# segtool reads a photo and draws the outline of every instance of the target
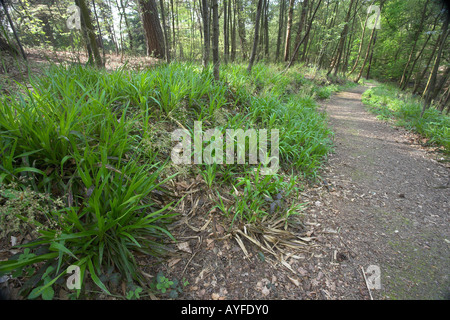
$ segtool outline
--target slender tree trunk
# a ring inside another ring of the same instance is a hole
[[[232,14],[231,33],[231,61],[233,61],[234,62],[236,58],[236,15],[236,0],[234,0],[232,1],[233,5],[231,7],[231,1],[230,4],[230,10],[232,7]],[[231,19],[231,10],[229,14],[230,16],[230,21]]]
[[[265,0],[265,4],[264,23],[264,45],[265,49],[264,54],[267,59],[269,59],[269,25],[268,21],[269,11],[269,0]]]
[[[319,7],[320,7],[322,0],[319,0],[315,10],[311,17],[310,22],[304,36],[301,41],[297,44],[293,53],[293,56],[290,61],[286,68],[286,70],[291,67],[294,61],[293,57],[296,55],[300,47],[308,36],[311,30],[312,25]]]
[[[308,8],[308,0],[303,0],[301,14],[296,37],[295,42],[296,44],[300,42],[302,33],[302,31],[304,28],[305,21]],[[295,55],[293,57],[294,61],[297,59],[298,55],[298,50]]]
[[[450,72],[450,67],[447,67],[444,73],[441,77],[439,82],[436,86],[436,87],[432,96],[432,99],[435,99],[439,94],[439,93],[443,88],[445,84],[449,78]]]
[[[284,24],[285,8],[286,0],[281,0],[280,3],[279,17],[278,32],[276,48],[276,53],[275,57],[276,61],[278,61],[280,53],[280,50],[282,42],[282,36],[284,28]]]
[[[76,4],[80,7],[81,15],[83,21],[85,26],[89,44],[95,61],[96,66],[100,68],[103,67],[103,63],[101,57],[97,42],[97,40],[91,20],[89,8],[84,0],[75,0]]]
[[[365,57],[365,58],[362,65],[357,77],[354,82],[357,83],[360,79],[370,55],[372,46],[375,38],[376,30],[375,26],[378,22],[379,16],[377,16],[374,25],[369,41],[369,43]],[[382,9],[383,5],[386,0],[382,0],[380,4],[380,10]]]
[[[219,32],[220,34],[219,25],[219,13],[218,0],[212,0],[212,12],[213,18],[212,22],[213,26],[213,38],[212,45],[213,59],[214,68],[213,70],[214,74],[214,78],[217,82],[220,78],[219,67],[220,67],[219,54]]]
[[[427,0],[425,4],[424,9],[421,16],[421,20],[418,28],[413,37],[414,41],[414,42],[409,55],[408,60],[405,66],[399,85],[402,88],[406,78],[407,71],[410,65],[413,55],[415,52],[416,46],[421,34],[423,30],[424,20],[425,22],[427,8],[429,1],[430,0]]]
[[[229,55],[229,39],[228,12],[228,2],[232,1],[230,0],[223,0],[224,16],[223,30],[224,36],[224,60],[225,64],[228,63]]]
[[[102,2],[100,8],[100,13],[103,21],[105,22],[107,31],[110,37],[115,49],[116,55],[119,55],[119,50],[117,42],[111,23],[111,21],[112,13],[111,8],[109,0],[107,6],[106,3]],[[107,12],[110,16],[110,18],[107,18]]]
[[[27,57],[24,50],[19,38],[18,34],[15,28],[8,10],[6,4],[5,6],[4,0],[0,0],[1,3],[3,7],[13,33],[18,45],[19,49],[24,60],[27,60]]]
[[[327,76],[331,73],[334,68],[334,76],[336,76],[340,66],[342,54],[348,31],[348,23],[350,19],[352,7],[355,0],[351,0],[350,3],[349,8],[346,15],[344,23],[345,23],[343,29],[341,33],[338,47],[335,59],[327,74]]]
[[[244,60],[246,60],[248,55],[247,45],[246,36],[245,25],[244,14],[244,10],[242,2],[244,0],[236,0],[237,7],[238,21],[238,32],[241,44],[243,61]]]
[[[170,0],[171,11],[172,17],[172,42],[173,54],[176,59],[176,41],[175,24],[175,13],[173,4],[173,0]]]
[[[125,23],[125,24],[129,38],[129,43],[130,51],[133,51],[133,38],[130,26],[129,27],[129,22],[126,13],[125,8],[123,2],[123,0],[120,0],[120,3],[122,10]],[[153,1],[155,0],[151,0]]]
[[[295,0],[290,0],[289,5],[288,17],[287,24],[286,37],[285,44],[284,57],[284,61],[288,61],[290,56],[289,52],[290,50],[291,31],[292,27],[293,14],[294,8],[294,4]]]
[[[422,72],[418,74],[415,78],[415,83],[413,91],[414,94],[418,92],[419,86],[426,74],[433,58],[440,43],[442,36],[441,34],[440,34],[437,39],[432,51],[426,63],[425,67]]]
[[[351,70],[348,74],[347,76],[350,76],[355,70],[358,64],[361,54],[364,41],[365,33],[366,28],[368,19],[369,18],[369,14],[367,13],[365,21],[362,32],[361,39],[359,47],[357,56],[354,64]],[[374,2],[373,0],[372,5]]]
[[[247,71],[250,75],[255,60],[258,43],[259,35],[259,29],[262,8],[263,4],[263,0],[258,0],[255,25],[255,33],[254,38],[252,51],[247,69]]]
[[[205,69],[207,68],[209,63],[210,49],[210,42],[209,25],[210,19],[209,15],[209,11],[208,0],[202,0],[202,18],[203,20],[204,46],[203,65]]]
[[[407,73],[407,77],[402,86],[401,89],[404,90],[408,84],[413,73],[416,65],[419,60],[422,56],[423,52],[432,36],[432,33],[430,33],[427,38],[418,54],[414,60],[409,72]],[[437,25],[440,15],[437,15],[433,25],[432,31],[433,33]],[[417,90],[415,86],[414,91]],[[431,63],[431,59],[430,57],[430,61]]]
[[[430,75],[429,83],[426,88],[424,94],[425,97],[424,100],[423,108],[421,114],[422,117],[425,111],[430,105],[433,98],[433,94],[435,89],[437,74],[441,59],[442,54],[448,34],[449,14],[448,16],[448,12],[446,16],[445,14],[443,29],[442,30],[442,38],[441,42],[434,64],[433,69]]]
[[[106,57],[104,45],[103,38],[99,21],[96,8],[95,0],[92,0],[93,10],[94,8],[94,14],[96,21],[99,34],[99,42],[102,49],[102,55],[103,57],[102,66],[105,67],[106,61]]]
[[[162,26],[164,38],[164,40],[165,54],[167,63],[170,63],[170,43],[169,41],[165,16],[164,4],[163,0],[160,0],[160,8],[161,12]]]

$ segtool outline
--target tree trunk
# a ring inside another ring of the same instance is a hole
[[[350,76],[355,70],[358,64],[361,54],[364,41],[365,32],[367,24],[368,19],[369,17],[369,13],[367,13],[364,25],[363,27],[361,39],[358,51],[357,57],[353,66],[351,70],[348,74],[347,76]],[[372,5],[374,2],[373,0]]]
[[[92,0],[93,10],[94,8],[94,14],[96,21],[99,34],[99,44],[102,49],[102,55],[103,57],[102,66],[105,67],[106,60],[105,53],[104,43],[99,21],[96,8],[95,1],[96,0]]]
[[[296,44],[300,42],[303,28],[304,28],[305,21],[308,8],[308,0],[304,0],[302,4],[302,9],[301,13],[300,20],[298,27],[296,38],[295,42]],[[295,55],[293,57],[294,61],[297,59],[298,55],[298,50]]]
[[[228,63],[229,55],[229,39],[228,12],[228,4],[227,0],[223,0],[224,14],[223,32],[224,34],[224,60],[225,64]],[[228,0],[230,1],[232,0]]]
[[[214,76],[214,78],[217,82],[220,78],[219,67],[220,62],[219,59],[219,31],[220,33],[219,26],[219,15],[218,13],[219,9],[218,4],[218,0],[212,0],[212,8],[213,22],[212,20],[213,28],[213,39],[212,43],[213,59],[214,68],[213,70]]]
[[[430,75],[429,84],[426,89],[424,93],[425,97],[422,111],[421,114],[422,117],[425,111],[430,105],[433,98],[433,94],[435,89],[437,74],[441,59],[442,54],[448,34],[449,16],[447,12],[444,19],[444,23],[442,31],[442,38],[436,58],[434,64],[433,69]]]
[[[428,43],[431,38],[432,34],[430,33],[427,38],[418,54],[414,60],[409,72],[407,74],[406,81],[405,79],[403,86],[400,88],[403,90],[405,89],[409,82],[412,75],[414,71],[414,69],[417,63],[421,57]],[[439,18],[439,14],[436,18],[435,22],[434,22],[432,31],[434,31],[436,27],[438,18]]]
[[[319,7],[320,7],[322,0],[319,0],[319,1],[315,10],[311,17],[310,22],[307,29],[305,34],[301,41],[297,44],[293,53],[293,56],[290,61],[286,68],[286,70],[291,67],[294,61],[293,57],[296,55],[300,47],[304,42],[307,37],[308,37],[314,20]]]
[[[162,24],[164,39],[165,54],[167,63],[170,63],[170,44],[168,36],[166,23],[164,9],[164,4],[163,0],[160,0],[161,16],[162,21],[163,23]]]
[[[242,52],[242,56],[244,60],[246,60],[248,55],[247,48],[246,36],[245,25],[244,14],[242,0],[236,0],[238,17],[238,32],[241,44]]]
[[[17,33],[13,23],[6,6],[4,2],[4,0],[0,0],[1,3],[3,7],[8,20],[16,40],[19,47],[19,49],[24,60],[27,60],[27,57],[24,50]],[[5,43],[8,44],[5,42],[4,44],[6,48],[11,46],[8,45],[6,47]]]
[[[418,92],[419,87],[422,80],[424,78],[427,71],[429,67],[437,49],[439,46],[442,36],[441,34],[440,34],[437,39],[435,44],[433,47],[432,53],[430,55],[425,66],[424,70],[415,77],[415,83],[413,91],[414,94]]]
[[[284,27],[284,23],[285,9],[286,0],[281,0],[280,4],[279,21],[278,32],[276,50],[276,54],[275,58],[277,62],[278,61],[280,52],[280,49],[282,41],[282,36]]]
[[[293,18],[294,4],[295,0],[290,0],[289,5],[288,17],[287,24],[286,37],[284,55],[284,61],[288,61],[289,59],[290,44],[291,34],[292,22]]]
[[[262,8],[263,4],[263,0],[258,0],[258,4],[257,8],[255,26],[255,30],[253,46],[252,51],[247,69],[248,74],[249,72],[250,74],[255,60],[258,42],[259,36],[259,29]]]
[[[133,51],[133,38],[131,30],[129,24],[125,9],[123,2],[123,0],[120,0],[120,4],[122,9],[123,16],[124,18],[125,24],[129,38],[129,43],[130,51]]]
[[[153,55],[158,58],[163,59],[165,58],[165,53],[164,38],[163,33],[158,15],[157,6],[154,0],[139,0],[140,9],[143,26],[145,32],[147,48],[147,55],[149,56]]]
[[[344,46],[346,39],[348,31],[348,23],[350,19],[352,7],[355,0],[351,0],[350,3],[349,8],[346,15],[343,29],[341,33],[338,47],[337,51],[336,56],[327,74],[327,76],[331,73],[334,68],[334,76],[336,76],[339,69],[342,55]]]
[[[81,16],[86,32],[88,38],[87,40],[91,48],[94,60],[95,64],[98,68],[102,68],[103,64],[100,53],[97,41],[97,38],[95,34],[94,29],[92,25],[92,20],[91,20],[89,7],[87,5],[85,0],[75,0],[76,4],[80,7]]]
[[[408,60],[405,66],[399,85],[402,88],[406,78],[407,71],[411,62],[414,53],[419,39],[423,29],[423,25],[426,17],[427,5],[428,7],[429,0],[427,0],[425,4],[424,9],[422,13],[420,23],[418,28],[413,37],[414,42],[409,55]]]
[[[203,64],[204,68],[207,68],[209,63],[210,47],[210,42],[209,25],[210,19],[209,15],[209,11],[208,0],[202,0],[202,11],[203,29],[204,37],[203,42],[204,40],[204,45]]]
[[[374,41],[376,32],[376,28],[375,27],[378,22],[379,16],[377,16],[374,25],[369,41],[369,43],[365,57],[359,73],[357,77],[354,82],[357,83],[360,79],[361,77],[370,54],[371,52],[372,45]],[[386,0],[382,1],[381,0],[380,7],[380,12],[382,8],[384,3]]]
[[[229,15],[230,15],[230,22],[231,20],[231,12],[232,12],[231,34],[231,61],[233,61],[234,62],[236,58],[236,15],[236,2],[237,1],[233,0],[233,4],[231,7],[231,2],[230,5],[230,11],[231,9],[232,6],[232,10]]]
[[[111,22],[112,16],[112,12],[109,0],[108,2],[108,6],[103,2],[101,2],[101,4],[99,8],[102,19],[105,22],[107,31],[110,37],[115,49],[116,55],[120,54],[119,53],[119,50],[116,38],[114,33],[113,30]],[[107,12],[110,16],[110,18],[107,18]]]

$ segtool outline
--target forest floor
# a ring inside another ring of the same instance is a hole
[[[367,112],[361,101],[361,95],[367,88],[359,86],[337,94],[322,103],[322,111],[327,113],[334,134],[335,149],[322,169],[320,182],[301,191],[301,201],[307,203],[303,217],[303,234],[308,243],[301,252],[292,252],[282,264],[246,241],[239,245],[226,230],[227,226],[208,213],[208,190],[199,177],[190,179],[174,187],[186,196],[186,209],[191,212],[183,217],[172,227],[172,232],[179,241],[176,251],[170,259],[163,261],[142,257],[138,258],[146,274],[151,276],[161,272],[170,280],[176,279],[184,284],[178,299],[211,299],[216,300],[245,299],[288,299],[292,300],[339,299],[450,299],[450,232],[449,228],[450,194],[450,170],[433,159],[434,155],[419,144],[420,138],[407,131],[377,120],[375,116]],[[366,270],[370,265],[379,267],[381,288],[369,289],[368,283],[372,278]],[[10,251],[8,240],[3,238],[0,257]],[[55,296],[63,300],[68,293],[62,287]],[[243,253],[242,244],[248,252],[247,256]],[[92,298],[109,299],[102,295]]]
[[[302,191],[302,201],[310,203],[304,212],[306,235],[314,239],[313,243],[286,261],[291,270],[276,262],[268,263],[269,259],[245,241],[249,256],[245,257],[239,245],[232,239],[216,241],[212,229],[222,235],[223,227],[211,229],[201,213],[189,218],[190,231],[185,234],[185,256],[173,259],[157,268],[167,277],[184,277],[190,284],[179,298],[186,299],[296,299],[450,299],[450,232],[449,228],[450,170],[433,159],[436,155],[420,145],[420,138],[407,131],[377,120],[375,116],[367,112],[361,101],[361,95],[367,88],[359,86],[348,91],[337,94],[323,105],[323,110],[328,113],[330,124],[333,128],[335,148],[322,172],[321,183]],[[368,266],[379,267],[380,287],[368,285],[375,278],[368,273]]]

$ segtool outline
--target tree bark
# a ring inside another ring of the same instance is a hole
[[[352,7],[355,0],[351,0],[350,3],[349,8],[346,15],[343,29],[341,33],[338,47],[337,51],[336,56],[327,74],[327,76],[331,73],[334,68],[334,76],[336,76],[339,69],[344,46],[346,39],[348,31],[348,23],[350,19]]]
[[[246,33],[245,28],[245,24],[242,0],[236,0],[238,17],[238,32],[241,44],[242,52],[242,56],[244,60],[246,60],[248,55],[247,48]]]
[[[164,41],[165,53],[167,63],[170,63],[170,48],[169,37],[167,31],[165,16],[164,9],[164,4],[163,0],[160,0],[161,15],[163,32],[164,37]]]
[[[262,8],[263,4],[263,0],[258,0],[258,4],[257,8],[255,26],[255,32],[253,46],[252,51],[247,69],[248,74],[249,72],[250,74],[255,60],[258,43],[259,35],[259,29]]]
[[[285,10],[286,0],[281,0],[280,3],[279,19],[278,32],[276,48],[276,53],[275,57],[276,61],[278,61],[280,53],[280,49],[282,44],[282,38],[284,28]]]
[[[86,34],[88,38],[87,40],[92,51],[94,61],[91,61],[91,63],[95,62],[95,64],[98,68],[102,68],[103,64],[97,42],[97,38],[95,34],[94,29],[92,25],[92,20],[91,20],[89,7],[87,5],[85,0],[75,0],[76,4],[80,7],[81,17],[85,28]]]
[[[143,26],[145,32],[147,48],[147,55],[149,56],[153,55],[158,58],[163,59],[165,58],[165,53],[164,38],[163,33],[158,15],[157,6],[154,0],[139,0],[140,9]]]
[[[27,60],[27,57],[24,50],[19,38],[18,34],[15,28],[11,18],[8,11],[7,7],[4,2],[4,0],[0,0],[1,3],[3,7],[8,20],[11,28],[13,31],[13,33],[17,42],[20,52],[24,60]]]
[[[421,114],[422,117],[425,111],[430,105],[433,98],[433,94],[435,89],[437,74],[441,59],[442,54],[448,34],[449,17],[448,12],[445,16],[444,21],[442,32],[442,38],[437,55],[436,56],[432,72],[431,71],[429,82],[425,90],[424,95],[425,95],[423,107]]]
[[[425,22],[427,8],[429,1],[430,0],[427,0],[425,4],[424,9],[422,13],[420,22],[418,28],[414,34],[413,38],[414,42],[409,55],[408,60],[406,64],[400,81],[399,84],[400,87],[403,88],[403,85],[406,79],[406,75],[412,59],[414,53],[417,45],[417,43],[423,30],[424,20]]]
[[[361,77],[370,54],[371,53],[371,49],[375,38],[376,30],[375,26],[378,22],[379,17],[378,15],[375,21],[374,26],[369,41],[369,43],[363,64],[357,77],[354,82],[357,83],[360,79]],[[383,5],[386,0],[382,0],[380,4],[380,10],[382,9]]]
[[[213,22],[212,20],[213,26],[213,38],[212,45],[213,57],[213,61],[214,66],[213,68],[214,78],[217,82],[220,78],[219,67],[220,67],[219,54],[219,20],[218,16],[219,16],[218,10],[219,12],[218,1],[216,0],[212,0],[212,8]]]
[[[202,11],[203,29],[204,37],[203,42],[204,40],[204,45],[203,64],[204,68],[207,68],[209,63],[210,49],[210,42],[209,25],[210,19],[209,15],[209,11],[208,0],[202,0]]]
[[[292,22],[293,18],[294,4],[295,0],[290,0],[289,5],[288,17],[287,24],[286,37],[285,44],[284,57],[284,61],[288,61],[289,59],[290,44],[291,36]]]
[[[313,14],[312,15],[311,19],[305,34],[301,41],[297,44],[293,53],[293,55],[294,57],[297,53],[300,47],[304,42],[307,37],[308,37],[314,20],[319,7],[320,7],[322,0],[319,0],[319,1]],[[286,70],[291,67],[294,61],[294,60],[292,57],[289,63],[286,68]]]

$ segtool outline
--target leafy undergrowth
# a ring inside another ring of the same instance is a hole
[[[397,125],[417,133],[428,139],[427,144],[440,147],[442,152],[448,157],[450,154],[450,117],[442,113],[433,107],[427,109],[421,118],[422,103],[417,97],[413,97],[411,94],[403,92],[392,86],[384,84],[379,85],[366,91],[363,95],[363,103],[367,105],[370,111],[378,115],[379,119],[392,121]]]
[[[298,194],[303,182],[316,177],[319,167],[330,149],[330,133],[324,115],[318,112],[315,98],[326,98],[340,87],[328,84],[317,90],[317,82],[306,79],[296,67],[282,74],[277,66],[257,64],[249,76],[244,65],[231,64],[221,67],[221,81],[213,81],[211,69],[205,71],[196,64],[174,63],[138,71],[131,71],[123,68],[110,72],[78,66],[51,66],[42,77],[31,79],[28,87],[22,87],[26,94],[0,95],[0,153],[2,160],[0,175],[0,232],[5,236],[24,239],[24,243],[17,246],[17,253],[5,261],[0,261],[0,272],[22,280],[20,294],[24,297],[50,299],[54,296],[53,286],[64,285],[69,265],[78,267],[82,286],[70,298],[90,297],[83,284],[90,280],[105,293],[129,299],[143,297],[142,288],[151,292],[163,287],[174,293],[179,288],[168,280],[149,285],[135,258],[136,253],[158,255],[165,254],[167,240],[175,240],[167,228],[177,217],[176,204],[180,199],[170,189],[170,183],[181,177],[200,175],[215,197],[216,206],[212,209],[229,222],[230,228],[267,226],[269,220],[273,226],[288,226],[290,217],[301,213],[302,207]],[[175,142],[171,140],[171,133],[181,127],[193,133],[195,121],[202,121],[202,130],[216,128],[221,132],[227,129],[279,129],[280,170],[270,175],[261,175],[262,164],[229,164],[175,165],[170,158]],[[128,283],[126,297],[112,291],[108,284],[114,282]],[[224,193],[233,200],[231,204],[222,202]],[[287,231],[281,230],[277,236],[285,236]]]

